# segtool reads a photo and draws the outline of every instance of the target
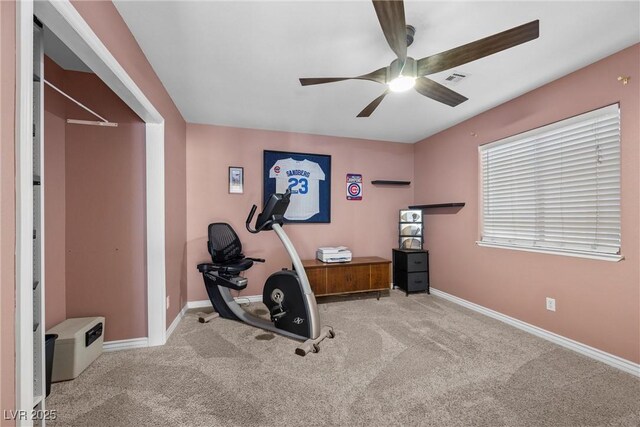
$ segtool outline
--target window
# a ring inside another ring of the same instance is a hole
[[[597,258],[619,260],[620,246],[620,127],[619,108],[616,104],[501,140],[480,147],[482,194],[482,224],[480,245],[503,247]]]

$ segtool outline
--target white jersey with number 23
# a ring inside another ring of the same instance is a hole
[[[291,191],[291,201],[284,218],[291,220],[305,220],[310,218],[319,212],[319,181],[325,180],[325,175],[320,166],[316,163],[308,160],[298,161],[291,158],[279,160],[271,167],[269,174],[269,178],[276,178],[276,193],[284,193],[288,187]]]

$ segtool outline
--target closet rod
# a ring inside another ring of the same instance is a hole
[[[45,83],[53,89],[93,115],[102,120],[102,122],[70,119],[67,120],[67,123],[78,124],[97,125],[102,126],[117,127],[118,124],[109,121],[73,98],[54,85],[49,82],[45,79],[43,79],[44,83]]]

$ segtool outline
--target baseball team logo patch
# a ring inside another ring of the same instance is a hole
[[[279,166],[275,166],[274,168],[274,172],[276,173],[280,173],[280,168]]]
[[[362,200],[362,174],[346,174],[346,180],[347,200]]]

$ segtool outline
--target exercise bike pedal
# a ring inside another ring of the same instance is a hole
[[[271,308],[270,313],[271,320],[275,322],[276,321],[287,314],[287,311],[281,306],[275,306]]]

